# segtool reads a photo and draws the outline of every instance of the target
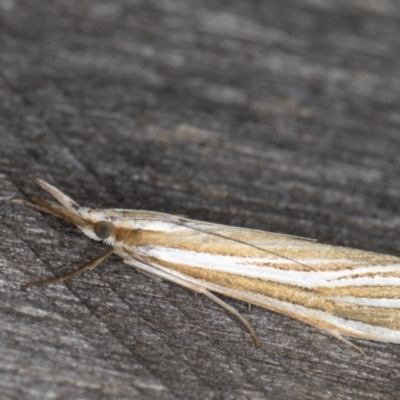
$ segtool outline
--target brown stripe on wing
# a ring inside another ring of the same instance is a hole
[[[335,281],[347,280],[365,278],[399,278],[400,276],[400,264],[397,265],[398,270],[394,270],[390,268],[388,268],[392,270],[385,271],[373,272],[368,272],[356,274],[348,276],[344,276],[336,278],[331,280],[332,282]],[[372,265],[367,265],[372,267],[374,266]],[[387,264],[385,265],[389,265],[391,264]]]
[[[400,286],[361,286],[329,287],[317,287],[313,289],[318,295],[325,297],[352,297],[370,299],[370,300],[377,299],[400,299]]]

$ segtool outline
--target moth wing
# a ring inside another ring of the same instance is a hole
[[[162,221],[158,227],[161,231],[141,231],[141,238],[134,247],[134,253],[148,264],[166,273],[199,283],[209,290],[224,294],[286,315],[334,333],[369,339],[400,343],[400,261],[398,257],[344,247],[327,245],[301,238],[260,231],[213,224],[171,217]]]

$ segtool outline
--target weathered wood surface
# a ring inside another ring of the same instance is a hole
[[[103,251],[103,246],[84,238],[75,228],[53,218],[10,203],[10,199],[43,194],[33,181],[37,177],[50,181],[83,204],[94,206],[147,209],[187,215],[197,219],[319,238],[323,241],[400,255],[400,113],[400,7],[395,0],[220,1],[210,0],[124,0],[108,1],[56,0],[50,1],[0,0],[0,239],[0,394],[3,399],[370,399],[397,399],[400,388],[400,346],[356,340],[368,355],[363,358],[332,337],[296,321],[257,308],[248,316],[245,304],[227,300],[245,314],[259,334],[263,347],[255,349],[246,330],[232,317],[209,301],[173,284],[153,282],[112,257],[97,270],[60,285],[19,292],[21,283],[67,272]]]

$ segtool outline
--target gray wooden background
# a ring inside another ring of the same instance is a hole
[[[323,332],[277,314],[256,307],[250,315],[244,303],[228,300],[251,321],[263,345],[256,350],[246,330],[231,316],[207,299],[170,283],[157,283],[137,273],[113,256],[96,270],[63,284],[19,292],[22,283],[64,273],[100,254],[104,247],[83,237],[74,227],[56,219],[11,203],[10,199],[44,195],[34,182],[36,176],[49,181],[83,204],[97,207],[139,208],[186,215],[197,219],[313,237],[326,242],[400,255],[400,3],[394,0],[107,0],[0,0],[0,399],[398,399],[400,386],[400,345],[354,340],[368,353],[365,358]]]

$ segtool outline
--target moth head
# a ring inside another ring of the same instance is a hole
[[[13,200],[14,202],[27,205],[33,208],[56,216],[74,224],[83,231],[83,233],[92,239],[99,240],[110,241],[112,237],[114,229],[112,219],[107,214],[106,210],[98,210],[80,206],[77,202],[72,199],[50,184],[40,179],[36,179],[36,183],[53,196],[62,205],[36,197],[30,202],[18,199]]]

